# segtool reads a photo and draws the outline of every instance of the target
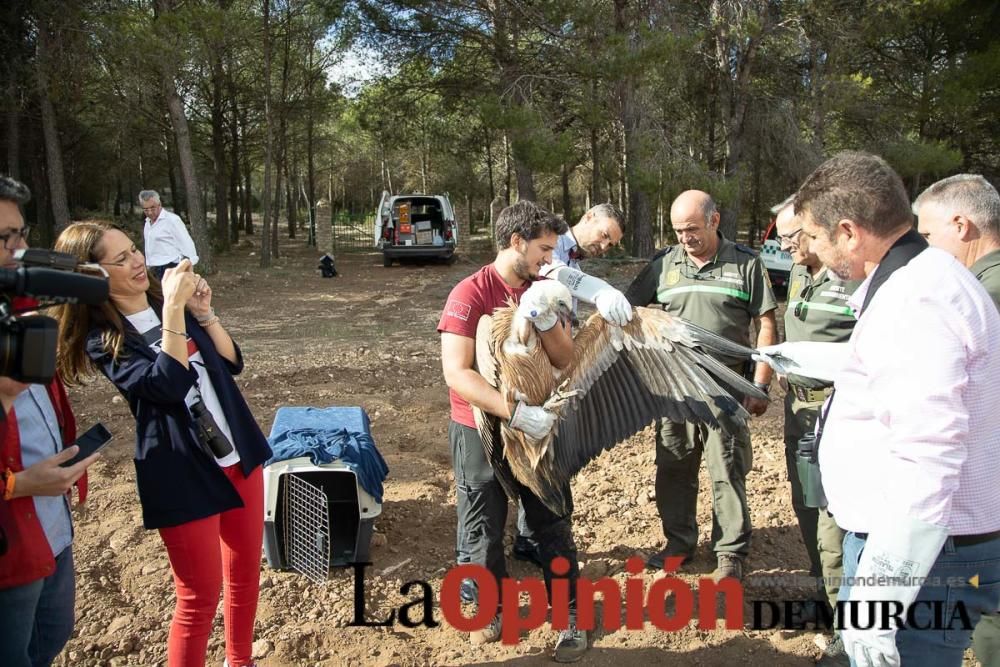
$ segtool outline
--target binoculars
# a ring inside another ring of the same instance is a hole
[[[825,508],[828,504],[823,488],[818,460],[818,441],[814,432],[809,432],[799,439],[797,448],[796,465],[801,486],[805,506],[811,508]]]
[[[207,407],[200,396],[189,408],[195,423],[195,430],[201,445],[209,450],[215,458],[219,459],[223,458],[233,451],[233,446],[226,437],[222,434]]]

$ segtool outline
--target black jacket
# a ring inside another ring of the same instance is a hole
[[[155,354],[126,319],[126,334],[123,349],[116,362],[103,348],[100,329],[89,331],[86,351],[127,400],[136,422],[136,447],[134,459],[137,483],[145,528],[152,529],[175,526],[243,506],[240,497],[211,454],[199,444],[191,416],[183,399],[199,377],[193,367],[186,368],[166,353]],[[236,365],[221,357],[208,335],[190,314],[185,313],[187,332],[199,349],[229,425],[243,472],[247,475],[271,456],[271,450],[233,378],[243,367],[242,355],[238,347]]]

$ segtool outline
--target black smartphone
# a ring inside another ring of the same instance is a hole
[[[75,440],[74,444],[80,448],[78,452],[72,459],[61,464],[64,467],[69,467],[99,451],[109,444],[112,438],[112,434],[108,431],[104,425],[98,422]]]

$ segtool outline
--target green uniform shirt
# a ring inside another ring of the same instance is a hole
[[[784,318],[786,342],[808,341],[819,342],[844,342],[848,340],[856,323],[856,316],[848,304],[848,299],[862,281],[844,281],[833,278],[829,271],[823,268],[815,279],[806,266],[795,264],[790,274],[787,307]],[[815,389],[830,384],[792,374],[788,379],[790,383]]]
[[[716,255],[699,269],[680,245],[669,247],[653,258],[635,279],[625,295],[632,305],[645,306],[655,302],[663,305],[665,311],[712,331],[736,343],[749,346],[749,330],[752,319],[775,309],[777,304],[766,270],[756,252],[751,249],[720,237]],[[719,357],[720,361],[729,365],[740,365],[742,360]]]
[[[969,268],[974,274],[992,298],[1000,310],[1000,250],[996,250],[982,257]]]

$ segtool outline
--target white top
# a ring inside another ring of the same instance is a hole
[[[191,388],[185,397],[185,402],[189,407],[196,402],[199,390],[203,401],[223,435],[231,444],[234,443],[232,434],[216,392],[204,364],[203,357],[191,338],[187,335],[188,354],[189,364],[196,369],[198,376],[197,386]],[[158,354],[161,350],[161,322],[152,307],[126,317],[129,321],[144,338],[151,348]],[[239,462],[240,458],[234,446],[232,451],[223,458],[215,458],[220,467],[227,467]]]
[[[185,225],[179,216],[161,207],[160,213],[155,221],[146,218],[143,232],[144,236],[144,251],[147,267],[161,266],[172,263],[178,263],[185,257],[189,259],[194,266],[198,261],[195,245]]]
[[[581,271],[578,259],[571,258],[570,254],[572,250],[579,246],[571,229],[559,236],[556,247],[553,250],[551,262],[543,266],[539,274],[544,277],[549,277],[557,269],[563,266],[568,266],[573,269]],[[577,311],[578,299],[574,297],[572,306],[574,315]]]
[[[850,351],[842,371],[834,378],[836,387],[818,454],[830,512],[841,527],[854,532],[871,532],[877,516],[908,516],[946,528],[951,535],[974,535],[1000,530],[1000,313],[974,275],[947,253],[930,247],[892,274],[862,313],[848,343]],[[858,312],[871,283],[870,275],[848,301]]]

